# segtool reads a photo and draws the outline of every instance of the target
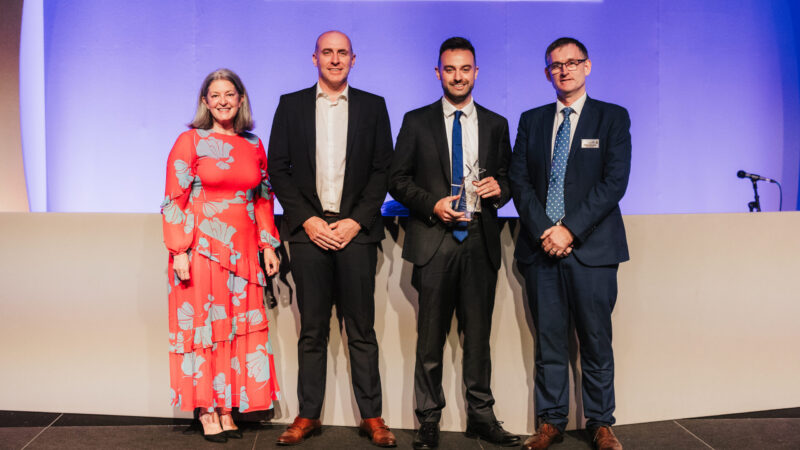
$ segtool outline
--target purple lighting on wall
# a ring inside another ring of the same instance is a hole
[[[798,151],[785,130],[798,124],[798,77],[796,53],[793,24],[787,0],[741,1],[708,0],[581,2],[460,2],[401,2],[342,1],[338,2],[246,1],[234,2],[166,1],[113,2],[77,0],[68,3],[44,0],[44,14],[47,210],[69,212],[156,212],[163,195],[166,156],[173,143],[192,116],[200,81],[208,72],[223,66],[239,72],[249,90],[257,124],[256,133],[267,143],[273,114],[280,94],[311,86],[317,74],[310,61],[316,35],[334,27],[351,35],[357,57],[350,84],[386,97],[395,137],[405,112],[435,101],[442,93],[433,71],[440,42],[453,35],[467,36],[475,44],[480,72],[474,93],[477,102],[509,118],[513,142],[519,115],[529,108],[554,101],[553,90],[544,77],[543,49],[555,38],[570,34],[587,44],[594,68],[587,81],[589,96],[627,106],[632,118],[633,164],[630,184],[622,206],[624,214],[743,212],[752,196],[752,187],[733,176],[741,168],[782,181],[785,207],[797,204]],[[760,194],[763,210],[777,210],[778,193],[765,188]]]

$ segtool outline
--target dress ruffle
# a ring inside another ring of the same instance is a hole
[[[194,250],[199,254],[217,263],[223,268],[236,275],[247,280],[252,283],[262,286],[266,286],[266,278],[260,266],[258,253],[249,255],[240,253],[238,250],[232,249],[230,245],[220,241],[197,230],[196,232],[198,236],[196,246]]]
[[[221,264],[199,252],[190,252],[190,279],[183,282],[174,277],[170,284],[170,316],[169,351],[173,353],[188,353],[200,348],[212,348],[217,342],[230,341],[235,337],[269,328],[263,301],[263,287],[226,268]],[[194,276],[197,273],[204,273],[205,277]],[[237,266],[240,270],[242,265]]]
[[[198,349],[194,352],[181,354],[170,352],[171,405],[185,411],[190,411],[197,407],[205,408],[222,407],[226,409],[239,408],[239,412],[245,412],[272,409],[274,401],[280,398],[275,369],[273,352],[268,342],[267,329],[244,336],[239,336],[230,342],[221,342],[212,349]]]

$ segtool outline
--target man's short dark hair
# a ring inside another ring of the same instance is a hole
[[[584,58],[589,58],[588,52],[585,46],[581,42],[574,38],[568,37],[561,37],[552,42],[547,48],[545,54],[545,60],[546,64],[549,64],[548,59],[551,52],[558,48],[562,47],[566,45],[573,44],[577,46],[582,53]]]
[[[473,58],[475,58],[475,50],[473,46],[469,40],[465,38],[461,37],[451,37],[444,41],[440,46],[438,64],[442,63],[441,62],[441,56],[445,51],[450,50],[469,50],[473,54]]]

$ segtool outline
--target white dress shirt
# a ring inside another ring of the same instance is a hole
[[[569,107],[573,110],[570,115],[570,149],[572,144],[574,135],[577,128],[578,121],[579,121],[581,112],[587,98],[587,94],[585,93]],[[556,137],[559,127],[564,120],[564,116],[562,110],[567,107],[559,100],[556,101],[557,108],[555,116],[551,144],[551,159],[552,161]]]
[[[317,84],[316,93],[316,188],[324,212],[339,213],[342,194],[345,169],[347,138],[349,85],[332,100]]]
[[[470,101],[465,107],[461,109],[462,113],[460,120],[462,131],[463,176],[468,177],[472,171],[477,170],[479,157],[478,146],[478,118],[474,100],[470,99]],[[451,165],[451,174],[452,172],[452,135],[454,116],[457,109],[449,102],[446,98],[442,97],[444,119]],[[480,203],[477,199],[474,186],[469,179],[465,186],[467,197],[467,207],[468,211],[481,211]],[[453,180],[453,183],[457,183],[461,180]]]

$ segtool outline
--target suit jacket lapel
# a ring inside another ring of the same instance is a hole
[[[489,153],[490,137],[491,129],[486,112],[483,107],[475,103],[477,113],[478,125],[478,150],[479,154],[478,157],[479,169],[488,169],[487,162]]]
[[[574,137],[573,137],[567,162],[567,168],[574,158],[576,153],[580,151],[581,147],[581,139],[587,136],[588,130],[594,128],[594,125],[597,120],[597,115],[592,103],[591,99],[587,97],[579,118]]]
[[[443,115],[443,108],[440,100],[431,105],[430,114],[430,120],[431,128],[436,146],[435,150],[439,155],[442,171],[446,180],[448,180],[448,190],[450,189],[449,186],[452,182],[451,178],[452,176],[450,164],[450,154]]]
[[[358,94],[356,90],[351,87],[349,88],[348,109],[347,142],[346,145],[346,163],[345,168],[349,167],[349,162],[353,152],[353,143],[355,139],[356,128],[359,121],[361,112],[360,103],[358,99]]]
[[[552,162],[552,156],[553,124],[555,117],[557,106],[554,102],[539,122],[540,130],[539,136],[540,135],[544,141],[539,145],[543,150],[540,156],[542,159],[542,164],[546,171],[546,179],[549,184]]]
[[[316,176],[316,84],[309,89],[302,102],[302,118],[304,126],[307,145],[307,154],[313,175]]]

